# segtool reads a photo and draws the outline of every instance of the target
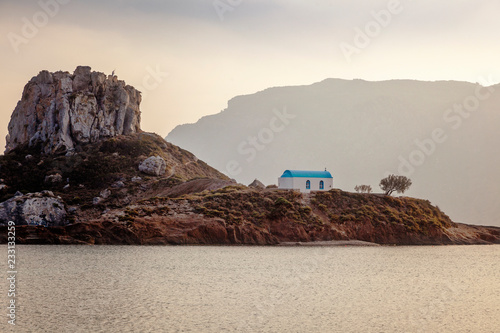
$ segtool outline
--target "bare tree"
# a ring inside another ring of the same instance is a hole
[[[386,195],[390,195],[395,191],[398,193],[404,193],[412,184],[411,180],[408,178],[404,176],[400,176],[394,175],[392,174],[385,178],[380,181],[380,185],[379,185]]]
[[[372,187],[369,185],[358,185],[353,189],[359,193],[371,193],[372,191]]]

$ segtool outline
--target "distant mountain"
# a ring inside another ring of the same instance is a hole
[[[189,151],[229,176],[245,184],[257,178],[267,185],[277,183],[277,179],[285,169],[306,169],[321,170],[326,167],[334,175],[334,187],[353,192],[354,185],[369,184],[377,191],[380,179],[390,173],[402,174],[412,178],[413,185],[406,195],[428,199],[448,213],[453,220],[476,224],[500,225],[500,175],[500,157],[497,152],[500,145],[500,85],[486,87],[466,82],[447,81],[427,82],[404,80],[373,82],[354,80],[328,79],[313,85],[270,88],[255,94],[235,97],[229,101],[227,109],[217,114],[201,118],[197,123],[178,126],[167,136],[167,140]]]

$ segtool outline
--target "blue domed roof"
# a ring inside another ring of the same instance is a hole
[[[330,172],[326,171],[315,171],[295,170],[286,170],[281,177],[291,177],[312,178],[333,178]]]

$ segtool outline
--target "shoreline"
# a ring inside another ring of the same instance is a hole
[[[329,241],[325,241],[303,242],[283,242],[276,245],[277,246],[287,246],[291,247],[295,246],[316,247],[327,247],[350,246],[369,247],[382,246],[380,244],[358,240],[333,240]]]

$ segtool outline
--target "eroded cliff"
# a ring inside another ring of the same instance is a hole
[[[5,153],[9,152],[20,145],[27,144],[31,146],[40,144],[43,153],[48,154],[73,149],[77,144],[93,142],[123,134],[132,134],[140,131],[140,109],[141,95],[139,91],[112,75],[107,76],[103,73],[93,71],[87,66],[78,66],[73,74],[61,71],[53,73],[44,70],[30,80],[24,88],[23,94],[14,111],[9,122]]]

